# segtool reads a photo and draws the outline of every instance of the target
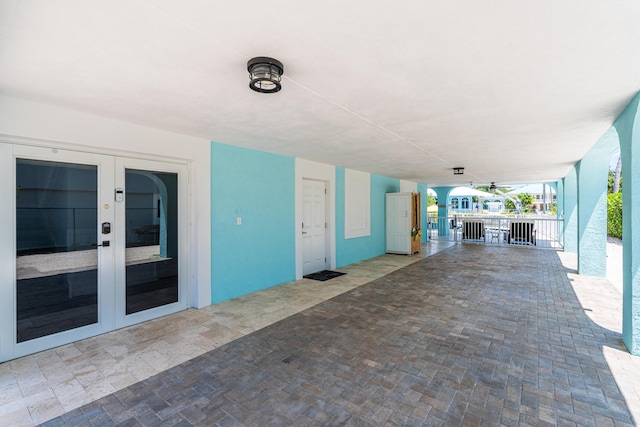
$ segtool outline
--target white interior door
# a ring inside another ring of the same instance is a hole
[[[303,216],[302,231],[303,253],[303,275],[305,275],[326,269],[326,248],[325,244],[326,234],[326,185],[324,181],[318,181],[303,179]]]
[[[11,208],[2,210],[0,228],[5,236],[13,236],[0,243],[2,253],[10,256],[0,259],[0,362],[64,344],[187,308],[187,293],[185,264],[186,254],[186,165],[119,158],[112,156],[0,143],[1,167],[0,195],[6,195]]]
[[[411,227],[410,220],[410,211],[409,196],[405,195],[387,194],[386,199],[386,242],[387,252],[405,254],[410,253],[410,233]]]

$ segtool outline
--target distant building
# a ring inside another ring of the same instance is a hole
[[[494,194],[467,187],[456,187],[450,193],[447,202],[450,214],[471,213],[499,213],[504,210],[504,197],[499,195]],[[474,203],[474,197],[476,201]]]
[[[531,206],[531,209],[541,212],[549,210],[552,203],[556,203],[556,196],[555,189],[551,186],[547,184],[530,184],[508,192],[506,194],[515,198],[520,194],[527,193],[534,197],[534,201]]]

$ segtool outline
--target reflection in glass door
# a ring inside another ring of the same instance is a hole
[[[98,257],[96,225],[98,221],[98,171],[97,166],[24,159],[16,159],[16,310],[17,322],[16,339],[18,343],[88,325],[98,323]]]
[[[126,244],[125,254],[126,270],[126,315],[178,302],[179,298],[179,280],[178,261],[179,257],[178,220],[178,173],[172,173],[125,169],[125,187],[126,191],[125,202]]]

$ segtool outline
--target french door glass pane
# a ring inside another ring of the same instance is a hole
[[[97,228],[97,166],[18,159],[16,165],[16,247],[17,343],[95,323],[98,321],[98,279]]]
[[[126,315],[177,302],[179,293],[178,278],[178,177],[176,173],[155,172],[127,169],[125,175],[126,197]]]

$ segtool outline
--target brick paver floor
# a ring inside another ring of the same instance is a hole
[[[604,348],[624,352],[619,332],[596,323],[588,314],[591,309],[582,306],[572,284],[574,272],[562,265],[558,252],[476,245],[458,245],[356,288],[151,377],[47,422],[46,426],[71,425],[217,425],[302,426],[306,425],[395,426],[517,426],[634,426],[634,420],[605,357]]]

